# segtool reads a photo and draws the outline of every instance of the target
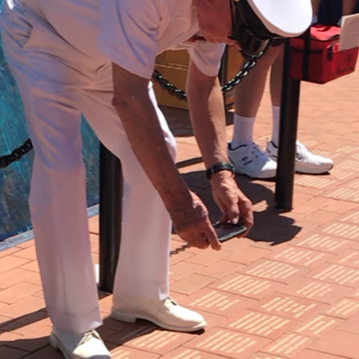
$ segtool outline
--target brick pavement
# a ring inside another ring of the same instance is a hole
[[[330,175],[320,176],[296,175],[294,209],[289,213],[280,213],[274,206],[274,182],[252,180],[238,176],[238,182],[254,204],[256,225],[247,238],[227,242],[219,253],[189,249],[171,257],[171,295],[181,303],[199,311],[207,318],[209,325],[203,333],[186,334],[161,331],[148,323],[124,324],[108,319],[112,296],[102,296],[101,307],[105,320],[100,332],[111,350],[115,359],[219,359],[224,358],[247,359],[359,359],[359,120],[359,85],[359,71],[352,75],[323,86],[308,84],[302,84],[299,137],[312,151],[334,158],[335,166]],[[51,325],[44,306],[33,240],[0,252],[0,359],[34,359],[61,358],[47,343]],[[181,171],[188,184],[203,198],[210,208],[214,220],[219,214],[211,198],[209,188],[185,111],[164,109],[178,141]],[[267,87],[256,125],[255,136],[263,147],[271,129],[271,113],[269,95]],[[93,216],[90,220],[91,240],[95,262],[98,254],[98,218]],[[172,248],[180,247],[181,241],[174,234]],[[228,119],[228,139],[231,134],[231,115]]]

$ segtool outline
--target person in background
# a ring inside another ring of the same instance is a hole
[[[275,177],[277,169],[277,159],[279,136],[282,79],[283,63],[283,45],[281,41],[278,41],[258,60],[256,65],[235,89],[235,107],[233,132],[231,141],[228,145],[228,153],[229,157],[233,163],[237,173],[246,175],[252,178],[266,179]],[[256,118],[263,95],[267,76],[270,69],[270,91],[272,107],[272,135],[264,152],[255,142],[253,138],[253,131]],[[297,141],[295,163],[295,171],[300,173],[309,174],[323,174],[328,172],[333,167],[333,163],[332,159],[317,155],[309,151],[301,142]],[[350,0],[343,0],[343,14],[349,13],[353,10],[356,1]],[[320,1],[313,0],[313,22],[317,22],[317,16]]]

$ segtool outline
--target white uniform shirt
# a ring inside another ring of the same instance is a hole
[[[61,36],[81,51],[95,58],[103,56],[127,70],[141,77],[151,79],[156,56],[164,51],[175,48],[179,44],[184,43],[199,31],[196,10],[192,4],[194,0],[59,0],[55,1],[43,0],[22,0],[24,4],[38,2],[45,16]],[[206,42],[194,42],[188,49],[189,55],[199,69],[208,76],[216,76],[219,70],[220,60],[224,50],[224,44],[213,44]]]

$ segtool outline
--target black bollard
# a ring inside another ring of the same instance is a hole
[[[117,158],[100,143],[100,188],[99,221],[99,289],[104,292],[109,293],[113,293],[114,278],[118,261],[121,240],[122,218],[122,208],[123,180],[121,163]]]
[[[283,75],[281,104],[280,121],[280,127],[278,155],[278,162],[276,180],[275,200],[278,208],[287,211],[292,210],[293,198],[295,161],[296,145],[300,92],[300,81],[291,79],[289,75],[290,67],[290,56],[289,39],[285,39]]]

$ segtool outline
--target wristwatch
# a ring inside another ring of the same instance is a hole
[[[206,175],[208,179],[211,179],[213,175],[219,172],[224,171],[228,171],[232,172],[233,176],[235,175],[235,169],[233,165],[229,162],[221,162],[214,164],[214,165],[206,170]]]

